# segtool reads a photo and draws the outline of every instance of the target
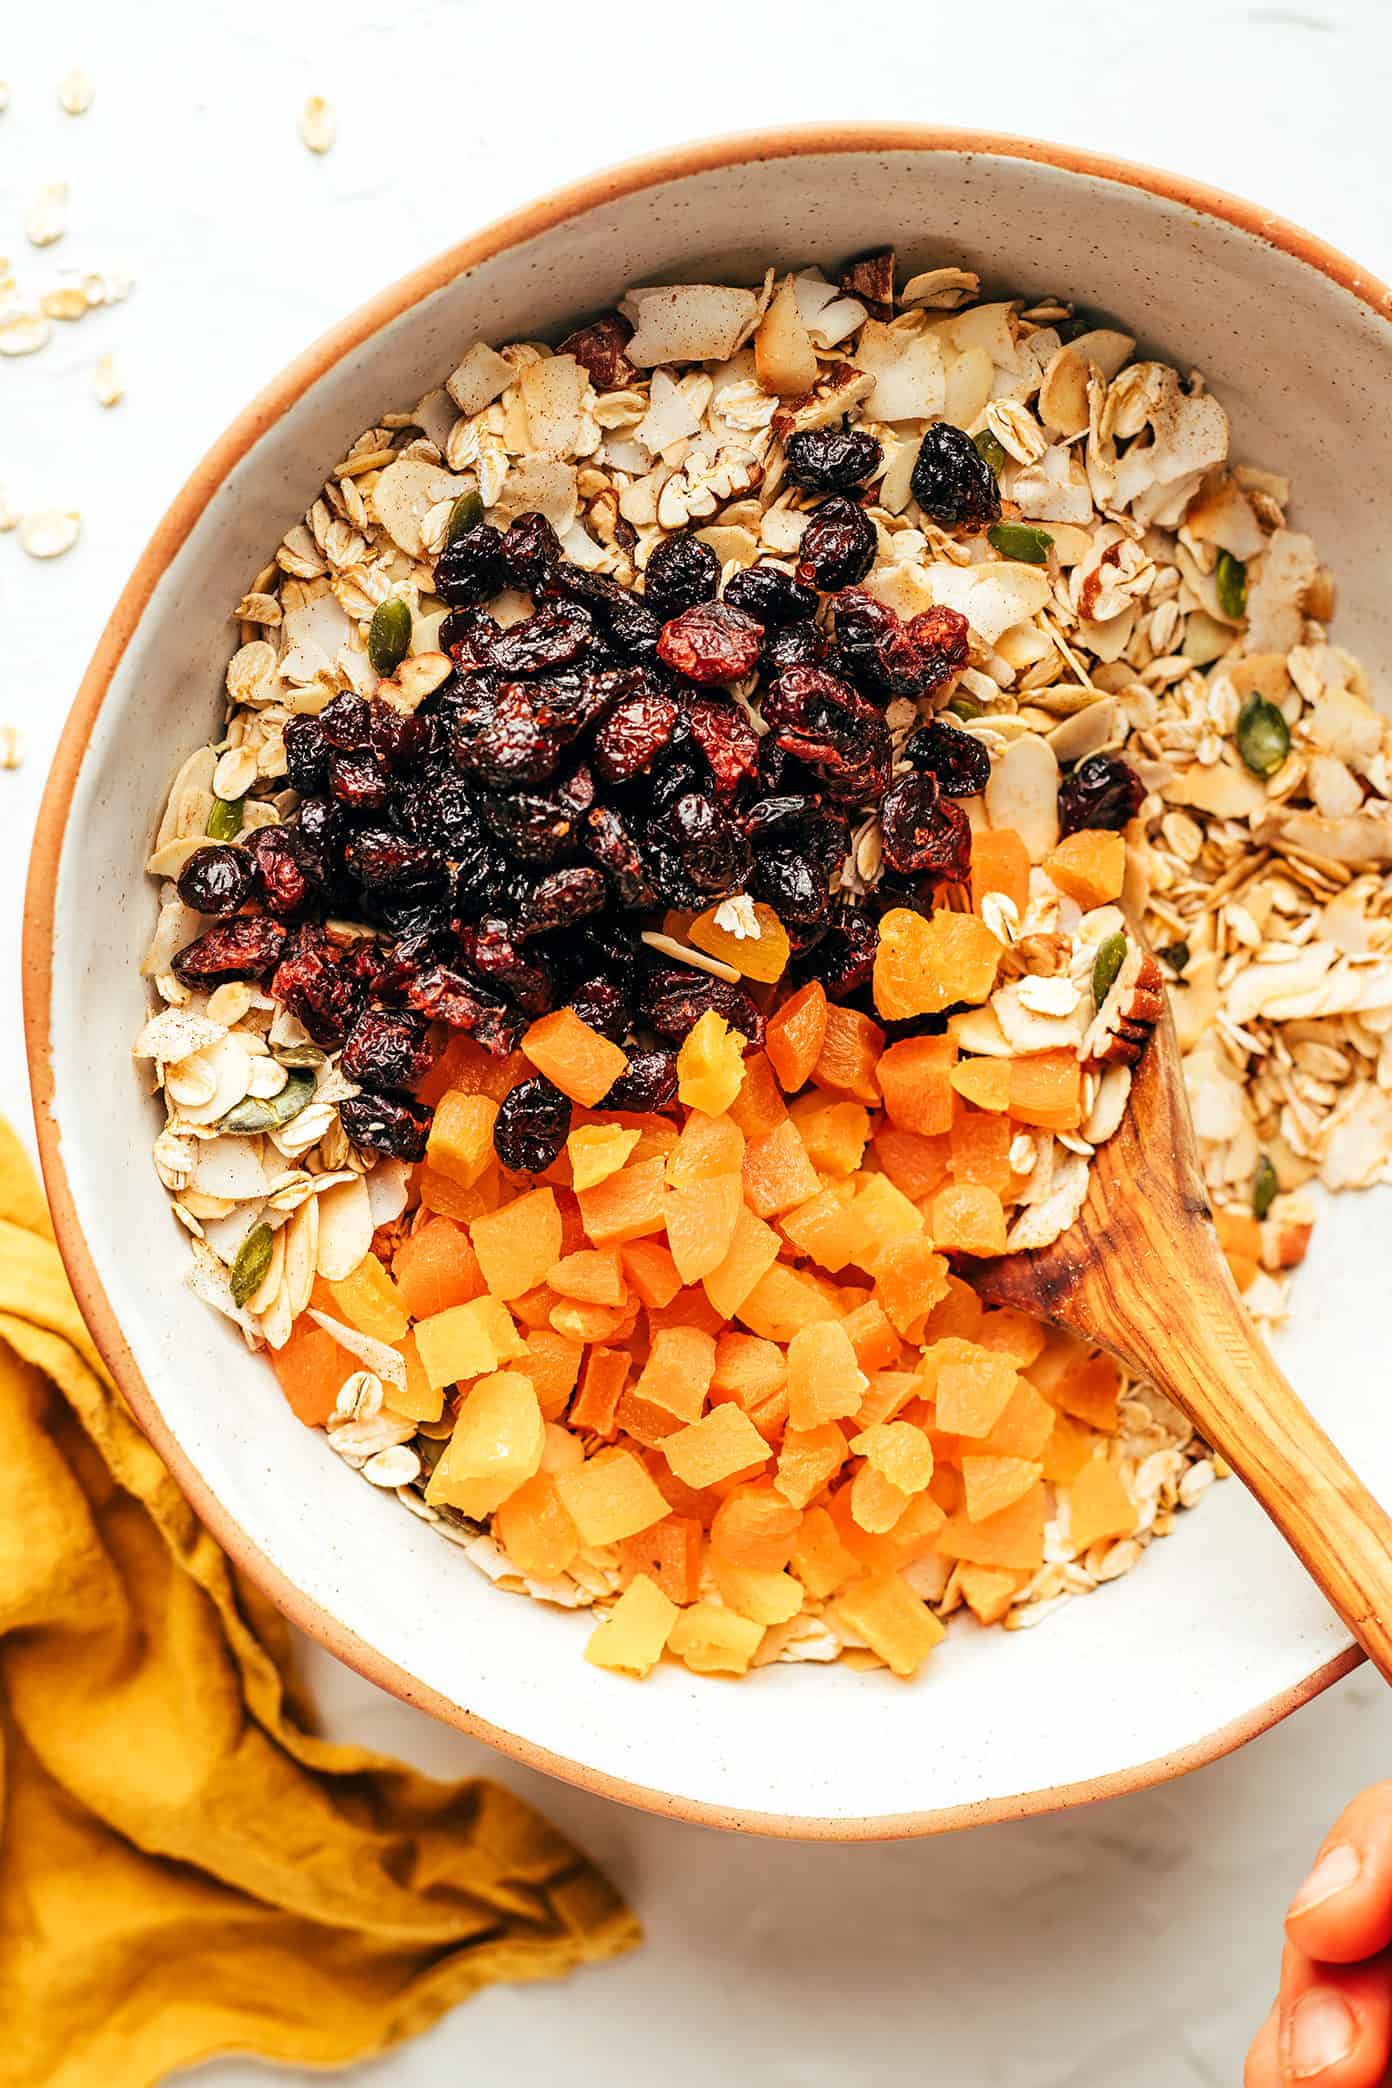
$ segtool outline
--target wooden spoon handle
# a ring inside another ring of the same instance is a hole
[[[1106,1327],[1097,1336],[1120,1352],[1178,1404],[1238,1473],[1308,1569],[1385,1679],[1392,1681],[1392,1521],[1298,1398],[1256,1333],[1217,1254],[1212,1278],[1178,1296],[1161,1281],[1120,1285],[1107,1297]]]

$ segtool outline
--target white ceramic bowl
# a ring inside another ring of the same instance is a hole
[[[1392,299],[1343,258],[1249,206],[1137,168],[1020,141],[926,131],[820,131],[720,141],[594,178],[468,240],[363,308],[310,350],[249,407],[195,472],[134,570],[78,696],[48,788],[31,875],[26,970],[31,1066],[47,1181],[67,1265],[92,1331],[125,1394],[212,1531],[297,1622],[382,1685],[541,1767],[612,1795],[685,1817],[769,1832],[852,1838],[924,1832],[1071,1803],[1155,1781],[1216,1755],[1284,1715],[1354,1663],[1348,1637],[1235,1482],[1221,1487],[1123,1583],[1069,1606],[1042,1630],[1008,1637],[960,1624],[914,1686],[844,1668],[775,1667],[736,1687],[665,1667],[640,1688],[581,1660],[590,1621],[496,1592],[448,1545],[348,1471],[291,1415],[268,1368],[182,1285],[188,1252],[147,1159],[156,1116],[127,1059],[144,1000],[136,969],[154,911],[141,866],[175,762],[216,725],[229,642],[226,609],[362,427],[440,381],[468,341],[554,333],[645,279],[753,280],[769,260],[824,263],[895,241],[906,272],[961,261],[1001,289],[1060,292],[1139,331],[1150,347],[1204,372],[1232,414],[1235,454],[1291,473],[1299,524],[1313,531],[1340,580],[1337,633],[1379,671],[1392,666],[1383,548],[1392,536]],[[1322,1218],[1282,1358],[1298,1387],[1372,1484],[1392,1501],[1392,1440],[1373,1397],[1386,1204],[1346,1198]]]

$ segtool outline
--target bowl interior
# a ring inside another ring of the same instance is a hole
[[[567,1774],[627,1784],[629,1796],[714,1818],[753,1813],[791,1830],[868,1832],[1118,1776],[1195,1745],[1304,1681],[1347,1646],[1347,1636],[1236,1483],[1220,1488],[1124,1582],[1011,1639],[960,1626],[916,1686],[837,1668],[776,1667],[735,1689],[665,1668],[640,1689],[581,1660],[588,1621],[493,1591],[451,1546],[347,1470],[291,1416],[268,1369],[183,1286],[187,1255],[148,1161],[157,1115],[130,1072],[129,1041],[144,1012],[137,966],[154,914],[141,866],[175,763],[216,726],[231,634],[226,611],[360,429],[439,382],[471,341],[553,333],[641,280],[754,280],[767,262],[836,264],[849,254],[893,240],[907,271],[959,261],[1002,290],[1067,294],[1208,379],[1233,416],[1235,456],[1291,474],[1295,525],[1312,531],[1341,584],[1336,635],[1378,672],[1390,657],[1388,600],[1369,549],[1392,534],[1392,425],[1373,407],[1392,368],[1389,325],[1348,289],[1258,233],[1119,180],[984,150],[855,149],[745,158],[608,196],[454,269],[375,331],[339,342],[310,383],[256,414],[255,437],[178,540],[118,664],[82,759],[62,844],[56,891],[51,1038],[61,1159],[94,1269],[176,1456],[201,1476],[219,1536],[239,1530],[293,1588],[301,1621],[351,1632],[378,1678],[499,1729]],[[1282,1356],[1298,1387],[1382,1497],[1392,1502],[1392,1445],[1362,1387],[1378,1351],[1365,1315],[1386,1222],[1385,1191],[1332,1204],[1320,1224]]]

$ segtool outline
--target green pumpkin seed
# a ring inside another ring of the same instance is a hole
[[[276,1047],[274,1054],[280,1064],[288,1068],[317,1067],[324,1063],[326,1056],[325,1052],[315,1044],[307,1042]]]
[[[983,429],[971,439],[978,452],[997,477],[1008,461],[1008,454],[998,438],[988,429]]]
[[[1254,1175],[1252,1191],[1252,1207],[1254,1216],[1260,1221],[1265,1219],[1279,1190],[1279,1182],[1276,1170],[1267,1154],[1262,1154],[1259,1158]]]
[[[403,599],[392,597],[380,604],[374,612],[369,628],[368,652],[371,665],[380,676],[391,676],[406,656],[411,641],[412,617],[409,605]]]
[[[1053,541],[1052,535],[1044,529],[1016,522],[1004,522],[993,525],[987,532],[989,542],[1004,557],[1015,561],[1038,565],[1047,563],[1048,551]]]
[[[1262,778],[1269,778],[1280,768],[1289,753],[1290,733],[1282,712],[1262,696],[1254,693],[1243,707],[1238,718],[1235,736],[1239,754],[1251,772]]]
[[[952,714],[965,722],[984,716],[984,706],[968,694],[960,693],[952,698],[947,707]]]
[[[446,545],[452,544],[461,534],[479,525],[483,521],[484,509],[480,494],[475,490],[469,490],[460,494],[452,506],[446,527],[445,540]]]
[[[1127,954],[1127,939],[1124,933],[1117,932],[1106,937],[1099,947],[1092,970],[1092,988],[1095,1004],[1100,1008],[1118,977]]]
[[[1191,953],[1188,944],[1183,941],[1178,941],[1170,945],[1159,948],[1156,954],[1177,974],[1182,974],[1190,959]]]
[[[231,841],[240,833],[243,823],[243,799],[226,800],[215,797],[206,824],[206,834],[209,839],[222,842]]]
[[[305,1069],[290,1072],[283,1088],[274,1096],[267,1098],[247,1097],[231,1109],[217,1124],[218,1130],[226,1133],[253,1134],[279,1128],[294,1119],[313,1097],[317,1083],[313,1071]]]
[[[273,1246],[273,1234],[270,1225],[262,1223],[253,1228],[238,1251],[230,1270],[230,1288],[234,1302],[239,1308],[244,1307],[259,1287],[270,1264]]]
[[[1223,615],[1239,621],[1246,613],[1247,589],[1246,565],[1227,551],[1219,550],[1215,574],[1217,599]]]

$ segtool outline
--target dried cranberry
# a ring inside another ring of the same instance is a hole
[[[983,791],[990,777],[990,755],[984,744],[971,734],[936,718],[914,733],[905,744],[903,754],[914,769],[934,777],[942,795],[954,798],[971,796]]]
[[[562,740],[542,721],[533,685],[512,680],[497,686],[482,679],[470,684],[467,699],[451,707],[447,728],[451,756],[458,767],[494,786],[518,782],[543,782],[553,775],[560,762]]]
[[[966,432],[944,420],[932,424],[923,436],[911,476],[911,492],[925,515],[942,527],[980,530],[999,520],[1001,512],[1000,492],[994,472]]]
[[[825,656],[826,646],[822,634],[813,623],[803,622],[768,631],[761,654],[760,668],[766,676],[775,677],[789,667],[818,664]]]
[[[404,837],[385,827],[362,827],[348,842],[345,851],[345,867],[366,891],[396,893],[424,888],[443,889],[449,880],[446,862],[434,850]]]
[[[324,789],[327,775],[327,744],[318,718],[309,716],[294,716],[287,720],[283,732],[288,784],[303,796],[316,795]]]
[[[567,1003],[586,1024],[614,1042],[622,1044],[632,1025],[632,1011],[622,991],[610,979],[592,978],[585,981],[569,995]]]
[[[944,686],[967,665],[970,653],[968,620],[962,613],[944,605],[936,605],[911,618],[907,631],[919,657],[922,679],[919,693],[932,694]]]
[[[543,514],[529,510],[516,516],[501,539],[501,554],[505,579],[508,584],[524,592],[536,592],[549,572],[561,562],[562,552],[559,540],[553,527]]]
[[[578,812],[560,793],[554,795],[520,792],[510,796],[486,795],[479,801],[484,822],[516,859],[526,862],[554,863],[574,853],[578,836]]]
[[[298,829],[270,825],[255,830],[247,837],[247,853],[251,859],[257,883],[269,911],[280,919],[293,919],[324,895],[324,875],[315,849],[301,839]]]
[[[727,802],[743,785],[757,780],[759,738],[747,714],[736,703],[717,697],[698,697],[690,704],[689,719],[691,733],[710,767],[717,796]]]
[[[819,600],[815,590],[772,563],[759,561],[733,575],[725,588],[723,601],[753,617],[768,629],[803,623],[816,615]]]
[[[881,713],[848,683],[819,667],[795,667],[785,672],[764,696],[764,716],[775,728],[778,745],[817,774],[827,794],[840,803],[877,804],[889,781],[891,754],[889,732]]]
[[[595,766],[608,782],[625,783],[647,770],[668,745],[678,722],[678,706],[671,696],[656,689],[629,697],[616,704],[599,727],[594,740]]]
[[[460,850],[454,866],[453,903],[456,911],[462,919],[477,918],[494,903],[494,895],[504,886],[511,866],[501,847],[489,837],[484,836]]]
[[[456,855],[478,838],[481,828],[473,789],[465,777],[451,767],[432,767],[427,774],[411,778],[396,791],[396,807],[403,827],[415,838]]]
[[[572,925],[602,910],[607,901],[608,893],[603,873],[593,866],[577,864],[555,870],[542,877],[527,895],[518,917],[518,932],[525,936],[543,934]]]
[[[287,933],[282,924],[263,914],[241,914],[218,923],[180,950],[171,961],[174,974],[184,984],[192,988],[215,985],[230,980],[262,979],[275,966]]]
[[[769,904],[785,926],[812,927],[826,921],[831,905],[827,876],[815,861],[791,849],[767,851],[756,858],[752,888],[755,895]]]
[[[658,1034],[680,1043],[703,1014],[712,1009],[732,1027],[738,1029],[756,1049],[763,1041],[765,1023],[758,1007],[744,988],[684,967],[671,967],[650,976],[643,987],[642,1008],[647,1021]]]
[[[560,344],[558,353],[572,355],[585,369],[596,389],[602,391],[628,388],[640,374],[624,352],[634,332],[630,323],[617,312],[612,312],[568,336]]]
[[[383,811],[389,800],[390,792],[387,774],[369,747],[363,746],[332,754],[328,763],[330,793],[339,802],[352,811],[368,814]]]
[[[848,588],[835,597],[834,614],[838,662],[862,684],[884,693],[908,696],[918,695],[924,680],[920,659],[909,632],[895,611],[858,588]]]
[[[461,533],[441,551],[435,565],[434,590],[451,608],[466,607],[479,603],[499,591],[504,584],[505,574],[501,535],[484,522]]]
[[[501,625],[481,607],[475,605],[451,610],[440,623],[439,636],[440,648],[449,654],[459,674],[468,675],[484,669],[491,661],[493,644],[502,631]]]
[[[365,699],[350,692],[344,692],[331,701],[319,715],[318,722],[323,741],[331,748],[340,751],[366,747],[371,741],[372,710]]]
[[[554,1002],[553,982],[547,969],[527,956],[508,921],[486,914],[475,924],[460,926],[459,948],[469,966],[491,985],[496,986],[531,1016],[547,1012]]]
[[[613,651],[628,659],[650,659],[656,652],[661,621],[641,597],[622,586],[611,577],[563,563],[550,574],[548,584],[570,600],[582,603],[590,612],[598,629]]]
[[[327,798],[310,798],[302,801],[294,816],[293,827],[306,861],[313,864],[316,877],[326,896],[331,898],[343,888],[341,867],[345,820],[340,807]]]
[[[428,1023],[406,1010],[372,1010],[360,1014],[345,1039],[340,1064],[344,1076],[355,1084],[385,1090],[411,1091],[428,1070],[434,1058]]]
[[[271,982],[271,993],[298,1019],[316,1043],[331,1048],[340,1044],[360,1010],[364,996],[363,985],[349,967],[339,961],[339,952],[320,928],[301,927],[288,942]]]
[[[676,1053],[665,1050],[629,1051],[627,1068],[601,1100],[602,1109],[660,1113],[672,1102],[677,1093],[678,1075]]]
[[[557,1160],[569,1134],[573,1113],[571,1100],[544,1077],[538,1076],[515,1085],[502,1100],[494,1126],[494,1148],[502,1167],[512,1172],[535,1175],[544,1173]]]
[[[594,640],[594,623],[589,613],[581,604],[561,601],[544,603],[534,614],[500,633],[491,646],[491,665],[503,676],[534,676],[557,672],[582,658]]]
[[[1086,828],[1120,831],[1139,810],[1145,796],[1145,787],[1135,770],[1118,756],[1098,753],[1084,759],[1061,781],[1057,797],[1061,832],[1065,835]]]
[[[758,851],[766,846],[787,845],[803,831],[806,822],[816,810],[816,798],[794,793],[763,796],[750,805],[741,816],[744,830]]]
[[[845,1000],[870,984],[879,937],[878,924],[859,907],[842,906],[836,913],[827,933],[808,954],[799,961],[798,970],[805,977],[819,979],[832,999]]]
[[[621,905],[630,910],[646,910],[656,903],[657,896],[635,839],[619,814],[611,808],[599,807],[589,814],[584,827],[584,846],[608,876]]]
[[[372,719],[371,742],[374,750],[390,771],[399,772],[417,767],[432,754],[435,744],[434,721],[427,715],[402,713],[385,702],[376,705]]]
[[[522,1018],[499,993],[444,962],[424,964],[406,979],[402,990],[409,1005],[430,1020],[442,1021],[447,1027],[472,1034],[483,1047],[496,1056],[506,1056],[514,1047],[523,1027]]]
[[[939,797],[936,779],[930,774],[912,774],[899,777],[886,794],[881,809],[885,858],[891,869],[902,875],[927,875],[955,882],[963,881],[971,871],[971,826],[966,814],[955,801]]]
[[[800,541],[796,577],[804,584],[827,592],[858,584],[869,573],[876,557],[877,539],[875,525],[866,512],[851,499],[838,495],[821,502],[813,511]]]
[[[718,591],[721,567],[713,550],[694,536],[679,534],[661,540],[653,550],[644,569],[644,601],[664,623],[703,602],[713,599]]]
[[[668,819],[672,840],[684,874],[699,891],[714,898],[740,890],[752,862],[750,847],[735,823],[708,796],[690,791],[676,800]]]
[[[424,1105],[401,1096],[378,1093],[366,1089],[358,1095],[344,1100],[340,1105],[340,1118],[345,1132],[354,1145],[410,1163],[419,1162],[425,1155],[433,1112]]]
[[[740,680],[753,672],[758,663],[763,634],[759,621],[738,608],[722,602],[702,602],[663,625],[657,648],[659,658],[690,680],[704,685]]]
[[[788,477],[797,485],[813,492],[844,493],[869,478],[883,459],[882,445],[868,434],[858,430],[823,428],[793,432],[784,443]]]
[[[204,915],[234,914],[251,893],[254,867],[244,848],[212,844],[196,850],[189,856],[177,879],[177,890],[185,905]]]

